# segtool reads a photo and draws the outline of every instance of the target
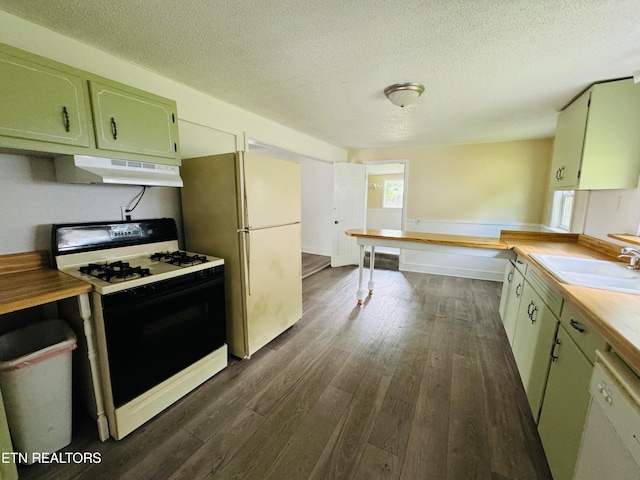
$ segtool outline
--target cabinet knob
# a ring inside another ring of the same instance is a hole
[[[515,295],[516,293],[516,297],[520,297],[522,289],[522,283],[520,283],[516,286]]]
[[[337,224],[335,225],[339,224],[339,222],[337,219],[335,222],[334,220],[334,224]]]

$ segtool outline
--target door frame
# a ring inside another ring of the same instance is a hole
[[[368,166],[372,165],[399,164],[403,164],[404,168],[403,204],[401,214],[401,230],[405,230],[406,208],[408,193],[408,181],[409,159],[403,159],[374,160],[363,160],[362,162],[367,168],[367,174],[366,178],[368,183],[369,174],[368,171]],[[365,204],[365,228],[367,227],[366,222],[366,215],[367,205]],[[367,201],[365,197],[365,201]]]

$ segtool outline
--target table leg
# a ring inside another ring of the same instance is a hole
[[[79,314],[82,320],[87,346],[87,355],[89,363],[90,374],[93,391],[93,400],[95,403],[95,411],[98,433],[100,440],[105,441],[109,436],[108,422],[106,417],[102,390],[101,374],[98,362],[97,355],[96,340],[92,323],[91,311],[89,298],[87,294],[83,294],[78,297]]]
[[[374,273],[375,251],[375,246],[371,245],[370,264],[370,272],[368,285],[369,293],[370,297],[373,293],[373,291],[375,284],[373,277],[374,277]]]
[[[357,294],[357,304],[362,306],[364,296],[363,279],[364,257],[364,245],[360,245],[359,264],[359,280]]]

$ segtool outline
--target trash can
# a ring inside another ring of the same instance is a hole
[[[52,453],[71,443],[71,369],[72,351],[76,346],[76,338],[72,329],[64,321],[55,319],[39,322],[10,332],[0,336],[0,390],[3,396],[7,419],[15,451],[26,454],[28,465],[38,459],[38,453]]]

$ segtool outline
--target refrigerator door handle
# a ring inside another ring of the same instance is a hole
[[[251,295],[251,229],[245,229],[245,249],[246,247],[245,256],[245,267],[246,275],[247,295]]]

